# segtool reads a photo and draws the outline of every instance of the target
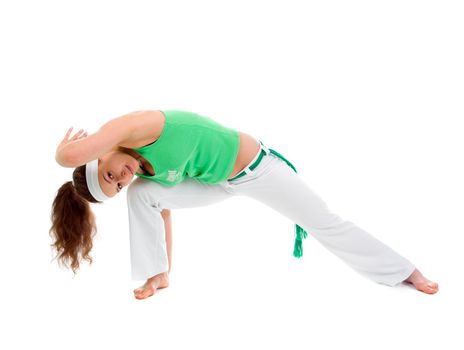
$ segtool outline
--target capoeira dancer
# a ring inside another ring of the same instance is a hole
[[[293,254],[296,258],[302,255],[302,243],[308,234],[313,235],[320,243],[359,273],[378,283],[394,286],[402,282],[410,283],[418,290],[430,294],[438,292],[438,284],[426,279],[412,263],[361,228],[330,211],[327,205],[301,178],[293,164],[282,155],[246,133],[223,126],[210,118],[186,111],[165,110],[161,111],[137,111],[111,120],[90,136],[82,130],[71,136],[72,127],[57,147],[56,160],[61,166],[74,168],[72,181],[66,182],[59,189],[52,205],[52,225],[50,230],[59,262],[68,263],[75,274],[81,260],[93,261],[89,254],[96,226],[89,203],[100,203],[114,196],[126,186],[129,220],[131,271],[133,280],[146,280],[144,285],[134,290],[135,298],[143,299],[168,286],[171,261],[172,234],[171,229],[171,209],[205,206],[238,195],[251,197],[285,216],[295,224],[295,242]]]

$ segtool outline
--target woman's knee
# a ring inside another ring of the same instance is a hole
[[[298,222],[301,222],[301,224],[309,229],[314,229],[319,230],[322,232],[329,232],[334,229],[343,225],[347,222],[345,219],[337,214],[327,210],[323,210],[319,212],[310,211],[306,213],[303,217],[299,218]]]
[[[160,184],[150,180],[141,178],[137,178],[128,186],[127,191],[127,198],[128,202],[139,201],[150,202],[151,204],[160,200],[161,196],[162,189]]]

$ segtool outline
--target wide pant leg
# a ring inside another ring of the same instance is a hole
[[[127,199],[129,219],[130,245],[131,271],[133,280],[147,279],[157,274],[168,271],[169,267],[166,246],[164,221],[161,215],[163,209],[189,208],[209,205],[226,199],[232,196],[221,185],[210,185],[188,177],[182,182],[174,186],[168,187],[154,181],[138,178],[131,183],[127,191]]]
[[[257,168],[251,173],[241,178],[223,183],[224,188],[232,194],[249,196],[267,205],[299,225],[316,238],[320,243],[354,269],[374,281],[380,283],[393,286],[406,279],[414,270],[414,265],[396,252],[361,228],[330,211],[325,202],[280,158],[272,154],[265,156]]]

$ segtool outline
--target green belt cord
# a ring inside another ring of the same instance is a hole
[[[307,238],[307,233],[303,228],[296,224],[295,225],[295,235],[296,235],[293,253],[294,257],[298,258],[302,257],[303,253],[303,249],[302,240]],[[273,154],[281,159],[286,162],[288,166],[290,166],[297,174],[297,171],[295,167],[283,156],[274,150],[269,148],[269,152]]]

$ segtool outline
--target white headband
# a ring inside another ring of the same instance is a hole
[[[96,200],[101,202],[109,199],[102,190],[99,183],[98,174],[98,159],[96,159],[86,164],[86,176],[87,186],[91,194]]]

